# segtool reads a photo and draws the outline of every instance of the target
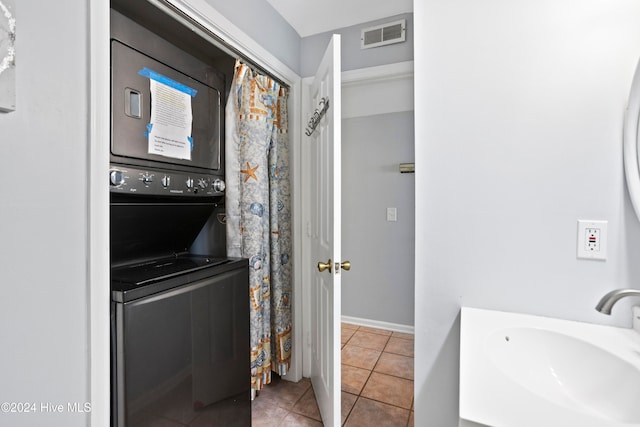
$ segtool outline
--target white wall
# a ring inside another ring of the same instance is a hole
[[[459,308],[463,305],[560,317],[590,322],[630,326],[630,302],[618,303],[611,318],[598,313],[593,308],[604,293],[618,287],[640,287],[640,226],[631,209],[624,184],[621,143],[624,109],[633,71],[640,52],[640,3],[629,0],[545,0],[536,2],[521,0],[455,0],[447,2],[430,0],[414,2],[416,40],[415,59],[416,169],[416,365],[415,370],[416,426],[457,426]],[[605,262],[576,260],[576,231],[578,218],[609,220],[609,259]]]
[[[15,426],[85,426],[90,418],[85,414],[69,413],[66,403],[89,402],[89,364],[87,256],[87,235],[88,71],[87,1],[44,2],[35,0],[16,1],[17,30],[16,47],[16,112],[0,115],[0,181],[2,185],[0,220],[0,283],[3,287],[0,302],[0,402],[27,402],[35,404],[36,413],[0,413],[0,424]],[[53,414],[42,410],[41,404],[62,404],[65,412]]]

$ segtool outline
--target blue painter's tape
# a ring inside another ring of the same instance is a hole
[[[146,125],[147,132],[143,132],[143,135],[147,138],[148,138],[153,126],[152,122]]]
[[[138,71],[138,74],[144,77],[146,77],[159,82],[180,91],[189,95],[194,98],[197,94],[197,90],[176,81],[172,79],[154,71],[146,67],[145,67]]]
[[[187,138],[190,144],[190,149],[192,152],[194,148],[193,139],[191,136],[188,136]]]

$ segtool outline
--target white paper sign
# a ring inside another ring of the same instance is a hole
[[[150,122],[148,126],[148,153],[179,159],[191,160],[191,154],[193,143],[191,134],[192,130],[192,97],[196,94],[195,90],[156,73],[148,69],[144,69],[139,73],[150,77],[151,111]]]

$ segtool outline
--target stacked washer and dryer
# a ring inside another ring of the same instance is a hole
[[[251,424],[250,393],[248,264],[246,260],[226,258],[224,214],[224,106],[227,77],[209,60],[204,61],[158,35],[151,20],[141,20],[112,8],[111,67],[112,119],[110,185],[112,386],[112,426],[140,427],[156,425],[160,422],[188,425],[199,419],[209,421],[208,425],[247,426]]]

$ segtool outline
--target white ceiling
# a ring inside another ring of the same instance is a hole
[[[290,24],[298,33],[301,37],[305,37],[316,34],[337,29],[413,11],[413,0],[267,0]]]

